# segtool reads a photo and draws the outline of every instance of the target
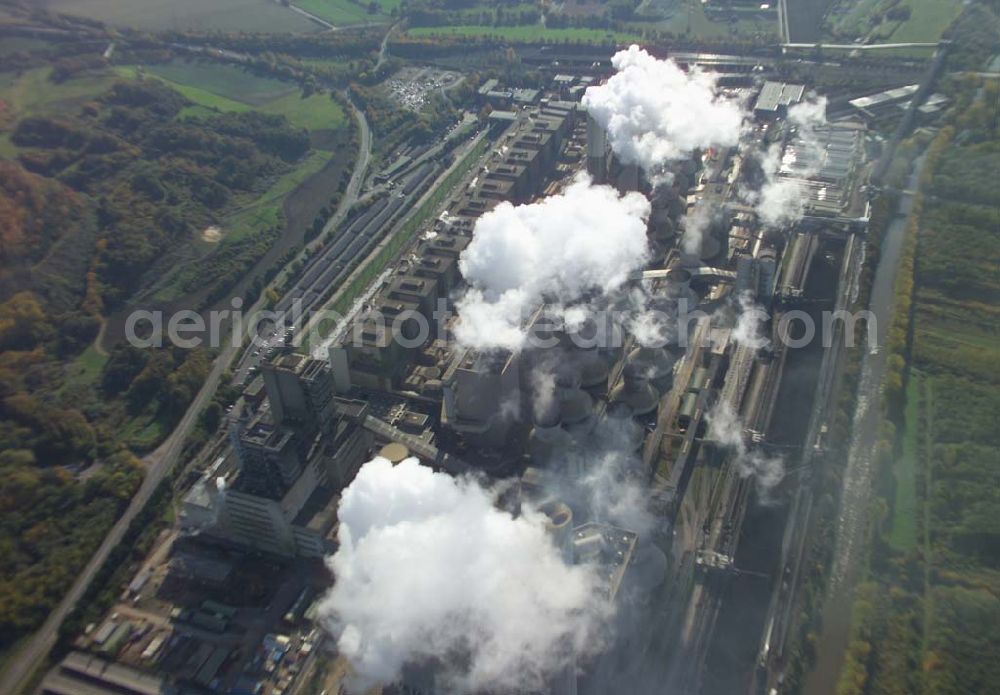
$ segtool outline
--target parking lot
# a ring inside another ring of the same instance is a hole
[[[425,104],[433,91],[447,89],[457,84],[462,78],[461,73],[430,67],[405,67],[399,71],[386,81],[385,85],[395,99],[404,107],[418,112]]]

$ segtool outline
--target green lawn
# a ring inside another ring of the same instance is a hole
[[[460,25],[456,26],[419,27],[408,30],[410,36],[464,36],[468,37],[487,36],[494,36],[505,40],[529,43],[562,41],[566,40],[593,43],[625,43],[643,40],[641,33],[611,31],[602,29],[572,28],[549,29],[539,25],[511,26]]]
[[[895,491],[891,531],[889,538],[890,545],[895,549],[907,553],[917,547],[917,488],[916,483],[918,463],[918,442],[923,433],[919,432],[919,414],[922,377],[917,371],[912,370],[906,392],[905,420],[901,454],[894,463]]]
[[[125,444],[138,453],[144,453],[152,450],[163,440],[167,433],[164,423],[160,420],[147,414],[142,414],[127,421],[118,433],[119,441]]]
[[[347,0],[297,0],[296,4],[306,10],[326,20],[335,25],[351,25],[382,22],[387,21],[386,15],[394,6],[398,8],[401,0],[375,0],[381,10],[377,13],[371,15],[367,10],[367,3],[358,3]]]

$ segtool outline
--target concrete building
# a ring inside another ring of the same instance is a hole
[[[327,361],[293,353],[281,356],[262,365],[262,375],[266,392],[271,405],[271,410],[274,423],[278,425],[320,427],[331,418],[335,391],[334,381]]]
[[[331,551],[339,491],[351,481],[372,447],[373,437],[362,425],[368,409],[363,403],[338,399],[328,426],[310,439],[287,427],[274,426],[266,406],[249,423],[235,422],[232,427],[238,428],[238,460],[229,463],[229,469],[211,467],[184,497],[180,525],[235,544],[279,556],[321,557]]]

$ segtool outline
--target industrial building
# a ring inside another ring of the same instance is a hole
[[[791,84],[782,82],[767,81],[763,85],[754,105],[754,114],[757,118],[770,120],[786,116],[790,107],[802,101],[805,89],[804,85]]]
[[[230,416],[231,453],[210,467],[184,498],[181,513],[181,526],[222,540],[280,556],[323,557],[334,545],[338,492],[351,481],[372,447],[373,437],[361,426],[367,413],[365,404],[340,398],[329,363],[295,354],[284,354],[266,365],[263,371],[267,399],[254,409],[247,404]]]
[[[669,165],[660,181],[616,157],[602,128],[573,100],[592,79],[556,74],[551,92],[505,89],[494,79],[483,83],[477,98],[496,107],[489,118],[494,151],[472,181],[454,194],[440,215],[425,227],[320,356],[284,351],[267,361],[228,417],[228,450],[208,465],[183,499],[179,526],[207,544],[285,561],[323,558],[335,550],[339,495],[376,451],[394,464],[413,455],[429,466],[453,473],[473,470],[514,482],[498,504],[518,515],[526,503],[546,513],[552,540],[565,562],[593,566],[618,614],[616,641],[601,655],[577,660],[552,676],[547,692],[569,695],[611,692],[610,678],[634,668],[636,657],[670,671],[670,687],[684,693],[704,654],[727,582],[739,570],[735,558],[755,484],[737,458],[766,451],[773,425],[774,406],[788,356],[780,345],[752,349],[736,332],[740,303],[747,300],[775,314],[760,330],[773,338],[780,313],[805,301],[809,273],[828,240],[848,244],[864,227],[864,126],[856,122],[828,124],[805,136],[783,121],[789,107],[803,100],[803,86],[766,82],[755,96],[744,87],[733,93],[755,103],[755,137],[780,147],[779,178],[803,191],[805,219],[782,230],[760,225],[755,210],[737,197],[750,174],[737,147],[699,152]],[[570,326],[555,321],[544,301],[523,321],[525,331],[544,331],[552,347],[481,351],[456,344],[453,315],[438,321],[434,311],[464,289],[459,263],[481,216],[503,202],[526,203],[559,191],[582,169],[598,182],[647,195],[651,209],[646,230],[650,265],[630,278],[620,295],[585,298],[592,309],[627,308],[629,291],[640,290],[657,319],[662,344],[646,345],[628,324],[603,326],[589,320]],[[612,445],[616,447],[610,471],[615,484],[635,484],[642,498],[629,501],[651,522],[634,528],[609,519],[593,498],[594,453]],[[185,552],[171,558],[171,573],[204,586],[223,586],[233,573],[231,564]],[[66,679],[85,680],[87,668],[107,671],[106,665],[81,664],[77,655],[48,676],[45,693],[70,695]],[[433,664],[414,664],[396,691],[437,693]],[[693,249],[679,242],[690,215],[703,204],[716,212]],[[735,445],[712,434],[711,413],[724,405],[736,418]],[[190,657],[192,680],[221,657],[198,646]],[[262,645],[265,665],[282,660],[287,643],[269,634]],[[127,639],[128,629],[98,627],[101,643]],[[224,618],[208,610],[201,629],[226,631]],[[550,371],[554,381],[544,407],[537,372]],[[700,310],[698,319],[685,324],[681,307]],[[361,219],[362,230],[385,212]],[[156,680],[140,684],[147,689],[164,687]]]

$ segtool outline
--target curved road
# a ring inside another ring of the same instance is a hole
[[[227,345],[222,349],[202,387],[173,431],[158,448],[143,458],[147,473],[139,489],[124,513],[116,522],[67,593],[38,630],[22,642],[17,652],[9,656],[0,675],[0,693],[18,693],[55,644],[60,625],[83,595],[112,550],[122,539],[131,522],[149,501],[153,493],[178,460],[185,441],[195,425],[199,413],[214,395],[223,374],[242,347]],[[371,159],[371,136],[369,127],[362,111],[349,99],[361,132],[359,155],[349,184],[336,213],[327,223],[317,241],[303,249],[300,256],[309,248],[319,243],[326,232],[341,222],[357,198]],[[261,292],[261,297],[246,313],[251,314],[263,307],[265,293]],[[282,270],[272,282],[272,286],[284,278],[286,272]]]

